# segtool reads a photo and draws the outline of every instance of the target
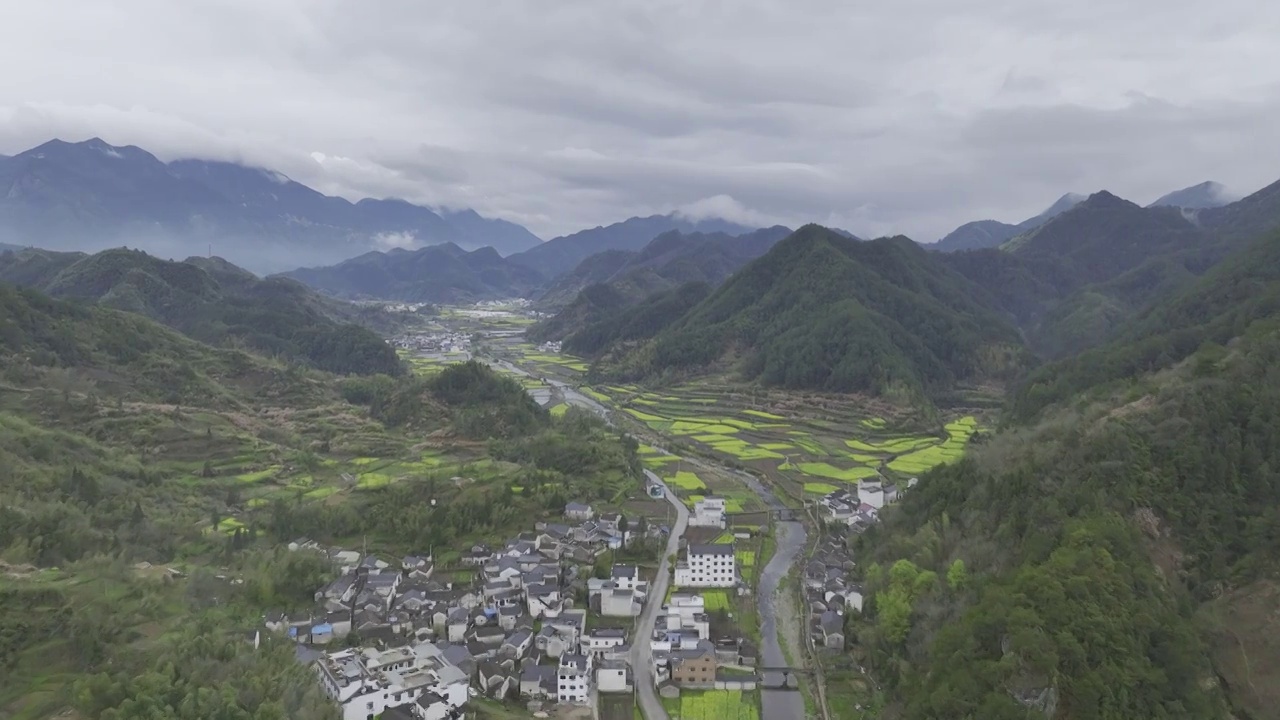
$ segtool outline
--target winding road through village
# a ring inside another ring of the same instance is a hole
[[[653,634],[657,612],[664,603],[670,579],[670,558],[676,555],[689,518],[688,508],[667,487],[664,481],[652,471],[644,470],[649,480],[662,486],[665,498],[676,510],[676,521],[671,530],[667,545],[633,638],[630,660],[640,708],[646,720],[670,720],[660,700],[652,676],[652,649],[649,640]]]

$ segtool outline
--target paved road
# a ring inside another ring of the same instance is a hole
[[[632,648],[630,660],[637,689],[637,696],[643,716],[648,720],[669,720],[657,693],[652,674],[652,654],[649,640],[653,632],[657,613],[664,601],[670,580],[669,558],[677,553],[680,539],[685,531],[689,517],[688,509],[666,486],[656,474],[645,469],[646,476],[664,488],[666,498],[675,508],[677,517],[646,604],[636,628],[632,643]]]

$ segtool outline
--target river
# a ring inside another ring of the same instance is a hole
[[[802,523],[794,521],[778,521],[773,524],[776,544],[776,552],[761,572],[758,587],[758,604],[763,645],[760,658],[762,667],[784,667],[803,662],[803,658],[797,655],[789,662],[779,640],[778,603],[777,594],[782,583],[806,545],[807,533]],[[770,720],[803,720],[805,712],[802,694],[794,690],[762,690],[762,718]],[[722,468],[737,475],[771,509],[786,509],[785,505],[755,477],[748,474]],[[798,618],[792,618],[792,622],[783,624],[783,629],[799,633],[805,630]],[[779,673],[765,673],[765,684],[774,685],[779,683]],[[796,646],[804,640],[800,637],[795,637]],[[791,610],[798,611],[794,602],[790,602]]]

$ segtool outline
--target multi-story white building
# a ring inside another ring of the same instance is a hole
[[[737,583],[736,563],[733,544],[708,544],[706,545],[689,545],[686,549],[686,559],[677,563],[674,581],[677,587],[734,587]]]
[[[695,527],[714,527],[722,529],[726,528],[726,502],[724,498],[709,496],[695,502],[693,512],[689,517],[688,525]]]
[[[559,666],[557,670],[557,699],[559,703],[574,704],[586,704],[590,697],[591,660],[590,656],[570,654],[561,655]]]

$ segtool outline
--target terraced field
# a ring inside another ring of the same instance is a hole
[[[199,467],[191,463],[185,482],[204,487],[221,486],[234,493],[249,509],[262,507],[274,500],[293,501],[322,501],[334,496],[381,488],[399,482],[434,478],[445,481],[456,476],[460,483],[501,481],[506,482],[518,475],[518,467],[461,451],[448,452],[441,449],[388,451],[387,457],[356,456],[343,459],[298,457],[287,463],[278,462],[275,454],[264,448]],[[219,524],[218,531],[230,533],[245,525],[236,518],[225,518]]]
[[[781,393],[749,392],[737,387],[695,384],[653,393],[632,385],[602,385],[584,390],[593,397],[618,409],[634,420],[671,439],[672,450],[710,454],[731,465],[749,469],[790,485],[796,494],[823,495],[843,485],[882,477],[890,481],[903,481],[936,466],[958,460],[978,426],[976,418],[966,414],[938,428],[911,417],[892,418],[868,414],[867,409],[820,397],[809,403]],[[717,488],[704,493],[687,474],[660,472],[687,502],[697,494],[722,494]],[[665,459],[649,464],[656,470],[679,460]]]
[[[588,363],[583,359],[567,355],[542,351],[535,345],[524,342],[507,342],[486,344],[498,358],[507,360],[538,377],[547,377],[564,380],[570,380],[578,378],[588,370]]]

